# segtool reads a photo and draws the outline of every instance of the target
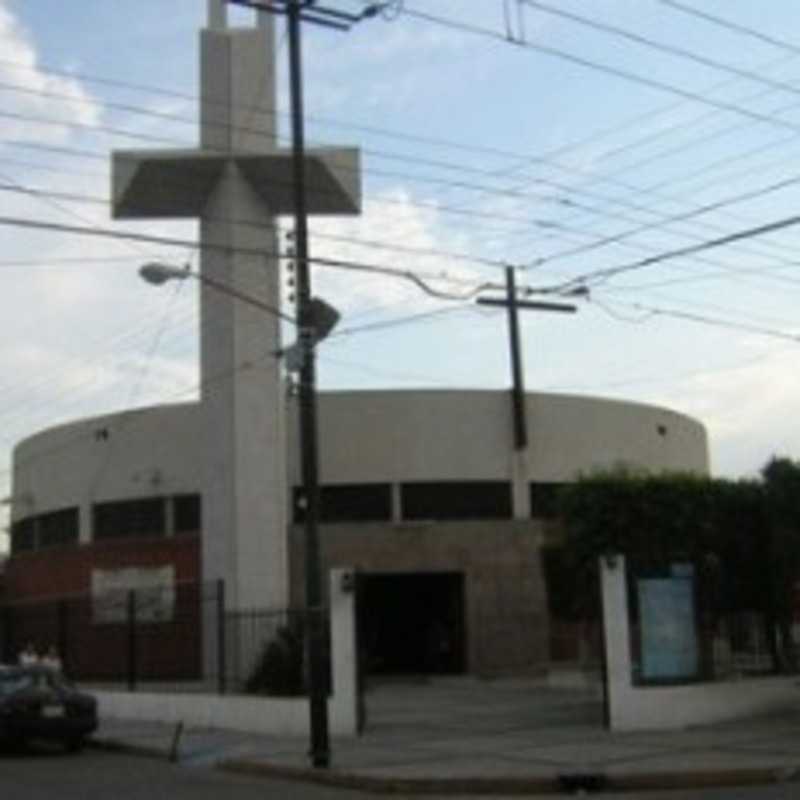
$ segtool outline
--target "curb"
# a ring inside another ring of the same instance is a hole
[[[384,794],[440,794],[481,795],[500,794],[513,795],[558,793],[562,789],[557,777],[549,778],[543,777],[494,779],[485,777],[467,778],[407,778],[368,776],[354,773],[289,766],[235,759],[221,762],[217,768],[226,772],[294,780],[337,788],[346,788]]]
[[[322,770],[250,761],[243,759],[221,761],[216,767],[227,772],[293,780],[339,788],[346,788],[384,794],[491,795],[521,795],[554,794],[584,790],[588,792],[616,791],[616,792],[726,788],[800,782],[800,769],[782,767],[682,772],[656,772],[644,774],[607,774],[603,772],[580,774],[557,774],[550,777],[538,776],[511,778],[464,777],[454,778],[419,778],[383,777],[331,770]]]
[[[705,789],[800,783],[800,767],[747,768],[726,770],[700,770],[684,772],[657,772],[637,774],[615,774],[602,771],[590,773],[566,773],[512,778],[476,776],[451,778],[437,777],[406,778],[397,776],[374,776],[332,769],[324,770],[243,759],[226,759],[215,765],[218,770],[232,773],[290,780],[335,788],[359,790],[388,795],[407,794],[430,795],[505,795],[509,796],[570,793],[583,790],[589,793]],[[165,748],[127,743],[121,740],[92,738],[86,741],[89,747],[111,753],[125,753],[142,757],[170,760],[170,754]]]

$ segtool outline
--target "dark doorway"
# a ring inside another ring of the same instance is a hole
[[[457,674],[463,672],[465,663],[464,582],[462,573],[427,573],[369,573],[360,575],[358,605],[359,641],[365,670],[371,674]]]

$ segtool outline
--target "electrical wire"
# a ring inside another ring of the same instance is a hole
[[[519,192],[504,190],[499,190],[464,182],[444,182],[456,187],[476,191],[506,194],[519,194]],[[575,208],[594,213],[602,212],[601,208],[584,206],[573,201],[569,204]],[[447,163],[437,162],[426,162],[429,163],[436,163],[440,166],[445,166],[449,168],[455,168],[459,166]],[[422,178],[438,183],[444,183],[440,179],[430,178]],[[558,198],[544,197],[537,198],[558,202]],[[403,177],[411,177],[411,179],[419,179],[419,176],[400,176]],[[136,107],[128,106],[123,106],[127,109],[133,109]],[[478,171],[486,175],[485,171],[478,170]],[[495,266],[502,266],[495,262]],[[53,124],[62,124],[60,121]],[[144,110],[136,108],[137,111]],[[567,188],[562,186],[561,189]],[[551,186],[554,183],[550,182]],[[554,257],[561,257],[559,255]]]
[[[295,257],[279,252],[269,252],[255,248],[251,248],[195,242],[189,240],[95,227],[68,225],[14,217],[0,216],[0,226],[12,226],[37,230],[164,245],[190,249],[249,255],[259,259],[269,257],[278,259],[289,260]],[[460,295],[443,292],[431,287],[415,273],[372,264],[315,256],[307,260],[316,266],[355,270],[393,276],[410,280],[432,296],[442,299],[463,300],[473,296],[477,292],[497,285],[490,283],[482,283],[479,289]]]
[[[749,229],[738,231],[716,239],[659,254],[639,261],[624,265],[596,270],[579,275],[569,280],[553,291],[566,291],[574,287],[605,282],[620,274],[642,269],[669,260],[723,246],[747,239],[768,234],[800,224],[800,216],[795,215],[790,217],[775,221]]]
[[[726,29],[763,42],[796,55],[800,55],[800,47],[784,39],[777,38],[743,25],[729,21],[694,7],[688,6],[675,0],[656,0],[662,4],[670,8],[706,21]]]
[[[764,85],[770,88],[794,94],[800,93],[800,89],[793,85],[782,81],[777,81],[754,72],[740,68],[676,46],[663,43],[642,35],[590,18],[562,9],[554,8],[538,0],[521,0],[525,5],[542,13],[552,15],[604,33],[619,38],[674,56],[691,61],[697,64]]]
[[[748,333],[800,343],[800,334],[791,333],[774,329],[750,325],[734,321],[711,317],[694,313],[654,306],[641,303],[629,303],[628,307],[646,314],[645,320],[656,317],[668,317],[700,324]]]
[[[420,11],[404,8],[402,14],[411,18],[470,34],[512,45],[521,49],[537,52],[636,84],[667,93],[701,104],[708,105],[759,122],[800,132],[800,125],[768,115],[762,114],[734,104],[712,99],[702,94],[635,73],[545,45],[528,41],[517,41],[509,42],[504,36],[489,28]]]
[[[591,242],[569,250],[539,259],[535,263],[540,264],[544,262],[595,249],[605,244],[620,241],[642,231],[660,229],[677,221],[686,220],[711,210],[719,210],[729,204],[770,192],[791,184],[793,179],[786,182],[761,189],[749,194],[735,196],[684,214],[661,218],[661,222],[649,223],[614,236],[598,239],[591,237]],[[464,255],[464,259],[477,263],[500,267],[505,265],[499,261],[448,252],[437,249],[418,249],[400,246],[404,252],[420,255],[434,255],[455,258]],[[15,186],[5,186],[0,189],[24,191],[33,194],[43,194],[60,199],[83,200],[108,205],[108,200],[70,193],[39,192],[29,187]],[[329,236],[319,233],[318,236],[365,246],[380,247],[384,249],[392,249],[391,245],[374,242],[367,243],[353,237]],[[616,201],[624,206],[653,215],[659,212],[627,201]],[[630,217],[616,213],[614,217],[627,221],[631,221]],[[254,223],[260,227],[264,224],[260,222]]]

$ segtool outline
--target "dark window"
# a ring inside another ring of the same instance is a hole
[[[401,484],[403,518],[409,520],[434,519],[504,519],[512,517],[512,498],[511,485],[506,482],[475,481],[471,482],[434,482]]]
[[[37,519],[38,531],[38,547],[43,548],[63,546],[77,544],[79,537],[79,514],[77,506],[40,515]]]
[[[174,532],[177,534],[188,534],[199,533],[201,529],[201,498],[199,494],[185,494],[172,497],[174,517]]]
[[[93,507],[93,540],[163,536],[165,532],[165,498],[147,498],[135,500],[101,503]]]
[[[11,534],[11,555],[15,555],[20,553],[34,550],[36,545],[35,541],[34,518],[30,517],[12,523]]]
[[[559,513],[559,506],[560,494],[563,488],[564,484],[560,483],[530,483],[530,496],[531,518],[551,519],[557,517]]]
[[[326,523],[349,522],[385,521],[391,519],[391,484],[345,484],[347,485],[323,486],[320,490],[320,522]],[[304,522],[305,517],[304,493],[301,487],[295,487],[293,494],[294,519],[296,523]]]

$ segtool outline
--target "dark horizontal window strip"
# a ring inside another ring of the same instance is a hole
[[[156,497],[96,504],[93,508],[93,538],[97,541],[125,538],[164,536],[166,531],[166,513],[165,498]]]
[[[174,525],[174,531],[176,535],[200,533],[202,525],[202,509],[201,496],[198,494],[186,494],[182,495],[177,495],[172,498],[173,505]]]
[[[33,551],[36,547],[34,521],[34,517],[29,517],[13,523],[11,529],[11,556],[16,555],[20,553]]]
[[[77,545],[79,538],[79,508],[71,507],[24,518],[13,523],[11,529],[11,555],[54,547]]]
[[[530,499],[531,517],[542,519],[553,519],[559,515],[559,510],[560,496],[565,484],[554,482],[530,483]]]
[[[44,548],[74,545],[78,543],[79,537],[79,512],[77,506],[40,515],[36,520],[37,532],[37,544],[39,548]]]
[[[512,517],[512,493],[511,484],[507,482],[480,481],[468,482],[425,482],[405,483],[401,485],[402,517],[407,520],[507,519]]]
[[[391,484],[344,484],[320,487],[320,507],[319,521],[325,523],[351,522],[389,521],[392,517]],[[295,487],[293,493],[293,515],[295,523],[302,523],[305,519],[305,494],[302,487]]]

